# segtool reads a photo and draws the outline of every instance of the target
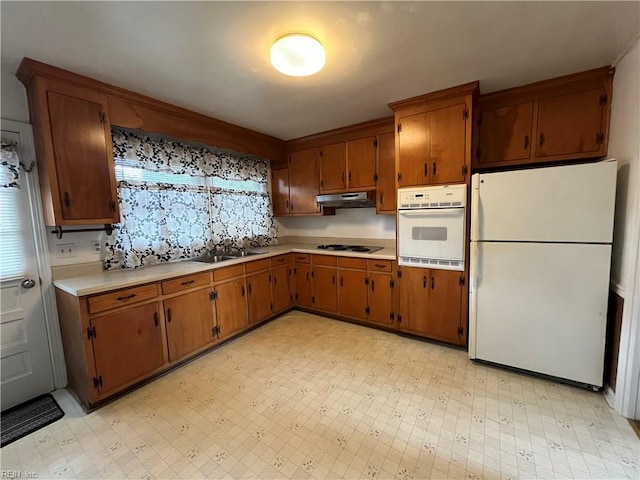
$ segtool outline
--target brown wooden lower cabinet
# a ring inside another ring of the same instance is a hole
[[[237,278],[237,279],[222,283],[215,286],[215,302],[217,333],[219,339],[226,339],[249,326],[247,307],[247,292],[245,278]]]
[[[369,311],[368,304],[368,279],[366,270],[348,270],[340,269],[338,274],[339,278],[338,285],[338,290],[339,306],[338,310],[339,314],[363,320],[367,320]]]
[[[160,367],[164,362],[164,346],[162,330],[160,323],[160,306],[157,302],[128,309],[120,312],[92,318],[90,324],[93,348],[98,389],[99,393],[108,393]]]
[[[248,301],[249,311],[249,323],[255,324],[267,319],[273,312],[273,303],[271,283],[272,277],[271,271],[268,270],[247,276]]]
[[[307,264],[302,264],[296,263],[294,268],[295,286],[295,304],[302,307],[311,308],[313,307],[312,296],[311,273],[312,273],[311,265]]]
[[[377,324],[389,327],[393,326],[395,319],[393,300],[393,294],[395,283],[391,274],[379,273],[370,272],[368,286],[368,321]]]
[[[398,318],[398,328],[403,331],[451,343],[464,344],[462,311],[463,291],[462,272],[442,270],[436,270],[413,267],[400,267],[398,277],[399,295]]]
[[[284,265],[272,269],[272,288],[274,313],[278,313],[288,308],[292,305],[293,301],[291,285],[291,267],[288,265]]]
[[[207,288],[174,297],[164,301],[165,316],[167,328],[167,338],[169,350],[169,360],[173,362],[180,359],[214,341],[216,337],[214,328],[215,324],[212,300],[210,296],[211,289]]]
[[[336,284],[337,271],[337,267],[319,266],[313,266],[312,273],[312,278],[313,308],[327,312],[337,312],[338,301],[337,294],[337,282]]]

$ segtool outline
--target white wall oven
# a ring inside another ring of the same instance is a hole
[[[398,190],[398,217],[397,221],[398,237],[398,261],[399,265],[439,269],[464,271],[466,201],[467,197],[466,184],[452,185],[404,188]]]

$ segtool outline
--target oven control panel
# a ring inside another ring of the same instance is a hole
[[[441,208],[464,207],[466,206],[467,189],[465,184],[460,184],[456,185],[448,185],[424,187],[420,187],[402,188],[398,190],[398,209],[427,208]]]

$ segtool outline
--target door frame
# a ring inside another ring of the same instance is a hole
[[[47,238],[41,199],[39,181],[32,128],[30,124],[11,120],[0,119],[0,129],[17,132],[20,136],[21,161],[25,164],[34,164],[34,169],[23,177],[27,187],[29,203],[30,221],[34,234],[34,238],[37,270],[41,285],[41,299],[43,307],[46,331],[50,355],[55,390],[67,386],[67,376],[60,329],[57,312],[51,265],[49,259]]]

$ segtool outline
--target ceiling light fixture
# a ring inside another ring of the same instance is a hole
[[[315,74],[322,69],[325,63],[326,57],[324,48],[318,39],[310,35],[301,33],[291,33],[278,38],[271,47],[270,56],[272,65],[280,72],[291,76],[307,76]]]

